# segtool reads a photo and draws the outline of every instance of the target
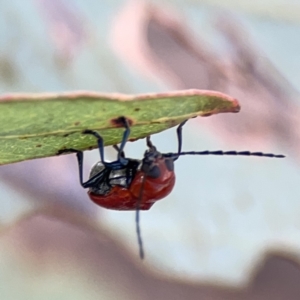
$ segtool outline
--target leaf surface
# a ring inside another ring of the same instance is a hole
[[[121,116],[127,117],[131,124],[131,132],[130,139],[138,139],[157,133],[174,126],[186,119],[198,116],[207,116],[213,114],[225,112],[238,112],[240,108],[238,102],[233,98],[218,92],[194,90],[187,90],[160,94],[152,94],[133,96],[118,94],[104,94],[88,92],[81,92],[58,94],[13,94],[0,96],[0,165],[37,158],[55,156],[60,149],[74,148],[80,150],[92,149],[97,147],[96,138],[81,133],[86,129],[96,130],[103,136],[106,146],[120,143],[124,129],[115,121]]]

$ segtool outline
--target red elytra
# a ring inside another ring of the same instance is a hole
[[[108,192],[104,193],[101,191],[97,193],[93,191],[93,188],[89,190],[88,194],[91,200],[98,205],[107,209],[122,210],[135,210],[138,208],[141,210],[149,210],[155,202],[164,198],[171,192],[175,184],[175,175],[173,165],[173,160],[170,158],[166,158],[152,145],[150,149],[145,153],[144,158],[139,165],[135,165],[136,169],[132,173],[136,174],[131,178],[125,178],[130,180],[130,184],[126,187],[115,183]],[[118,171],[118,173],[125,173],[126,167]],[[93,168],[90,176],[94,175]]]

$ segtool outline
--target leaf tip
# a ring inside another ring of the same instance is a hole
[[[237,99],[232,99],[233,104],[233,108],[232,112],[237,113],[240,111],[241,107]]]

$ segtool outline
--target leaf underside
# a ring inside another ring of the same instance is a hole
[[[234,99],[221,93],[209,91],[188,90],[162,94],[154,94],[135,96],[129,96],[118,94],[101,94],[85,92],[58,94],[20,94],[0,96],[0,165],[37,158],[52,156],[56,155],[59,150],[70,148],[81,150],[87,150],[97,147],[96,141],[94,137],[82,134],[83,130],[89,129],[98,131],[103,137],[106,146],[120,143],[124,129],[114,122],[121,116],[128,118],[131,124],[131,132],[130,139],[139,139],[157,133],[174,126],[186,119],[197,116],[204,116],[224,112],[239,112],[239,103]]]

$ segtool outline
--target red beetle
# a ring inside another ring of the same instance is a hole
[[[220,151],[182,152],[182,128],[186,121],[180,124],[177,129],[178,147],[177,153],[160,153],[147,136],[147,145],[149,149],[146,151],[142,160],[138,160],[125,157],[123,150],[130,134],[130,127],[125,117],[120,117],[119,120],[124,125],[125,129],[120,147],[114,146],[118,152],[117,160],[112,162],[106,162],[104,159],[104,145],[102,137],[96,131],[84,130],[83,134],[91,134],[97,138],[99,151],[101,160],[92,167],[89,180],[83,183],[83,152],[75,149],[67,149],[59,151],[58,155],[65,152],[76,152],[78,161],[80,182],[83,188],[89,188],[88,192],[90,199],[98,205],[107,209],[120,210],[136,210],[136,224],[140,253],[140,258],[144,257],[139,225],[139,210],[149,210],[155,202],[166,197],[172,191],[175,184],[174,161],[178,159],[180,155],[230,155],[253,156],[283,158],[285,155],[277,155],[269,153],[242,151],[243,152],[231,151]]]

